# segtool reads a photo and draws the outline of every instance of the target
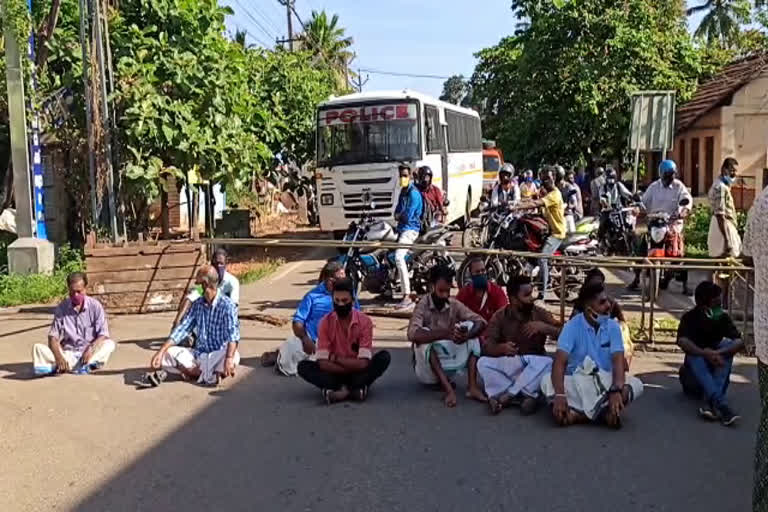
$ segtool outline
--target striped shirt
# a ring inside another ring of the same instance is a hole
[[[218,292],[211,305],[208,304],[204,297],[197,299],[179,324],[171,333],[170,338],[176,345],[185,339],[194,331],[197,336],[195,346],[195,356],[210,353],[224,348],[229,342],[240,342],[239,322],[236,304],[228,297]]]

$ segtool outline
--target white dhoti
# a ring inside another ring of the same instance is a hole
[[[713,216],[711,219],[710,224],[707,242],[708,246],[708,252],[710,257],[715,258],[722,257],[725,249],[725,239],[719,227],[717,217]],[[731,251],[727,256],[734,257],[740,257],[742,242],[736,226],[732,221],[726,219],[725,224],[726,232]]]
[[[226,346],[216,351],[200,355],[196,358],[193,350],[185,347],[173,346],[164,354],[161,367],[169,373],[178,374],[182,374],[178,367],[180,365],[189,370],[199,368],[201,373],[197,383],[206,384],[212,384],[216,382],[216,373],[223,373],[227,350]],[[235,366],[239,366],[240,358],[239,351],[236,350],[233,357]]]
[[[62,347],[62,353],[70,368],[70,372],[80,372],[85,367],[100,367],[106,365],[110,356],[114,351],[116,347],[115,342],[110,339],[107,339],[97,345],[92,352],[88,361],[81,361],[82,356],[82,352],[69,349]],[[46,375],[52,373],[56,370],[56,361],[53,351],[45,344],[34,344],[32,353],[34,373],[37,375]]]
[[[490,397],[495,398],[505,393],[511,396],[523,395],[535,398],[539,396],[541,387],[541,380],[544,375],[551,372],[552,360],[549,356],[531,355],[523,355],[521,356],[487,357],[481,357],[478,362],[478,371],[483,381],[485,392]]]
[[[434,351],[446,376],[450,379],[467,368],[467,364],[471,355],[481,356],[481,346],[478,338],[473,338],[462,344],[457,344],[450,340],[438,341],[414,347],[414,368],[417,379],[424,384],[435,384],[439,382],[432,370],[429,362],[430,354]]]
[[[581,412],[591,420],[597,418],[602,411],[608,404],[608,390],[612,386],[613,378],[610,372],[599,370],[588,356],[582,365],[571,375],[566,375],[564,379],[565,392],[568,405],[571,409]],[[626,375],[625,382],[632,390],[630,401],[638,398],[643,393],[643,384],[638,378]],[[541,384],[541,389],[548,401],[552,401],[556,395],[551,379],[551,372],[542,377]]]
[[[299,363],[304,360],[315,360],[315,356],[306,354],[303,349],[303,342],[297,337],[292,335],[288,337],[278,349],[278,354],[276,364],[276,369],[286,376],[296,376]]]

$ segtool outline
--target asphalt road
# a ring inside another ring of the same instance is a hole
[[[24,312],[0,311],[0,452],[4,463],[0,476],[0,511],[21,511],[281,511],[571,511],[594,510],[651,511],[694,510],[698,512],[749,511],[754,437],[759,412],[754,361],[746,358],[736,361],[731,387],[731,403],[745,417],[740,425],[729,429],[697,419],[694,404],[681,397],[676,376],[680,355],[644,354],[635,358],[632,369],[647,385],[644,395],[627,412],[624,429],[618,432],[590,426],[561,429],[554,426],[545,411],[525,419],[512,410],[491,418],[484,406],[460,397],[457,409],[446,410],[436,392],[418,386],[412,374],[408,346],[404,341],[404,320],[376,319],[376,344],[393,352],[393,363],[364,404],[321,405],[318,391],[298,379],[282,378],[259,366],[257,356],[281,342],[289,329],[243,322],[243,366],[235,380],[216,391],[181,382],[168,382],[157,390],[137,391],[130,385],[150,359],[152,347],[166,335],[171,314],[111,318],[112,333],[121,342],[107,370],[97,375],[29,379],[30,344],[44,339],[48,318],[45,309]],[[321,259],[290,263],[269,280],[243,288],[242,309],[262,308],[285,317],[316,276]]]

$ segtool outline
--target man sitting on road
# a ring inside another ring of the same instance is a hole
[[[429,207],[433,215],[433,225],[444,223],[446,215],[445,202],[443,191],[432,183],[433,179],[433,170],[428,166],[421,166],[418,171],[418,187],[421,192],[423,201],[423,207]]]
[[[679,372],[681,384],[685,393],[690,396],[704,401],[698,412],[703,418],[711,420],[720,420],[725,427],[734,424],[740,417],[732,411],[728,404],[726,397],[734,355],[744,347],[741,334],[729,316],[721,307],[722,289],[711,281],[704,281],[699,284],[695,291],[696,306],[682,316],[678,329],[677,343],[686,354],[684,363]]]
[[[456,296],[456,300],[462,303],[472,311],[482,317],[486,322],[490,321],[494,314],[508,304],[508,299],[503,289],[495,283],[489,281],[487,273],[483,259],[479,257],[472,257],[468,266],[471,277],[471,282],[462,287]]]
[[[35,344],[33,348],[33,367],[35,375],[50,375],[56,373],[89,373],[105,365],[117,345],[110,339],[105,312],[100,302],[86,295],[87,275],[81,272],[75,272],[68,275],[67,280],[69,296],[58,305],[54,312],[54,318],[48,334],[48,344]]]
[[[298,374],[305,380],[321,389],[323,398],[328,405],[351,398],[357,401],[363,401],[367,398],[369,386],[385,372],[390,363],[390,354],[386,351],[380,351],[374,355],[372,346],[373,334],[373,323],[365,314],[352,309],[354,305],[353,284],[351,279],[345,278],[335,282],[333,289],[333,311],[324,317],[319,325],[316,361],[306,360],[300,362],[298,366]]]
[[[422,297],[413,312],[408,329],[408,340],[414,344],[414,368],[417,379],[424,384],[439,384],[444,393],[444,404],[449,407],[455,407],[457,402],[452,382],[456,374],[468,369],[468,397],[481,401],[487,401],[477,382],[477,361],[481,353],[481,347],[478,337],[485,329],[486,323],[481,317],[450,296],[454,275],[454,270],[442,264],[431,268],[430,275],[431,294]]]
[[[526,276],[517,276],[512,278],[508,286],[509,305],[495,314],[489,324],[483,350],[483,354],[478,363],[478,372],[483,381],[491,412],[496,415],[505,407],[514,404],[520,404],[522,414],[527,415],[534,413],[538,405],[542,375],[551,372],[552,360],[546,353],[545,346],[547,337],[556,338],[560,332],[560,323],[546,310],[535,305],[534,289],[530,278]]]
[[[510,163],[505,163],[498,172],[498,182],[493,188],[491,194],[491,199],[490,203],[493,208],[507,205],[515,205],[520,201],[521,197],[520,189],[513,178],[514,168]]]
[[[342,265],[336,261],[332,261],[325,264],[320,274],[319,283],[303,297],[293,317],[292,328],[293,334],[284,341],[277,352],[268,352],[262,355],[262,365],[267,366],[275,364],[278,371],[287,376],[296,376],[299,362],[314,356],[318,339],[319,325],[323,317],[333,311],[333,299],[332,292],[334,283],[346,277],[345,271]],[[355,299],[354,308],[359,310],[359,304]]]
[[[418,238],[421,228],[421,217],[424,206],[421,194],[411,181],[411,168],[402,164],[399,168],[400,184],[400,193],[395,212],[395,218],[397,222],[398,244],[412,245]],[[398,307],[404,309],[412,306],[410,279],[406,258],[409,249],[396,249],[395,254],[395,259],[404,298]]]
[[[620,327],[617,321],[609,317],[611,303],[602,284],[593,284],[583,290],[583,300],[585,312],[576,316],[565,325],[559,337],[557,350],[551,374],[542,377],[542,392],[552,404],[552,412],[557,423],[563,426],[579,423],[603,421],[614,428],[621,428],[623,409],[633,400],[639,397],[643,390],[643,385],[637,378],[625,375],[624,349]]]
[[[179,324],[172,332],[169,338],[151,360],[150,366],[155,371],[145,374],[143,380],[137,384],[143,387],[156,387],[166,379],[168,373],[181,375],[185,380],[193,380],[204,385],[217,386],[225,377],[234,377],[236,368],[239,363],[240,355],[237,349],[240,339],[238,308],[231,299],[219,291],[219,274],[214,266],[206,266],[202,277],[203,296],[197,299]],[[194,349],[178,346],[180,342],[188,337],[193,330],[198,334]]]

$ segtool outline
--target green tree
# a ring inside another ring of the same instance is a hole
[[[485,134],[498,142],[509,159],[522,164],[535,165],[545,161],[570,162],[582,158],[589,163],[600,157],[621,157],[627,142],[630,93],[642,89],[669,89],[677,91],[679,102],[690,98],[703,68],[700,58],[687,32],[681,3],[677,0],[650,2],[643,0],[587,0],[565,2],[560,8],[548,2],[530,0],[514,2],[515,13],[530,20],[530,27],[518,35],[504,39],[496,46],[478,52],[479,62],[472,80],[475,102],[484,104]]]
[[[752,6],[750,0],[707,0],[686,10],[689,16],[705,13],[695,32],[695,36],[706,40],[708,45],[717,44],[724,47],[731,47],[740,34],[742,25],[750,23]]]
[[[335,13],[329,18],[326,12],[322,11],[312,11],[311,18],[305,27],[305,31],[300,37],[302,47],[312,52],[320,62],[323,62],[332,69],[336,77],[338,91],[348,90],[349,86],[347,82],[348,66],[354,55],[351,49],[353,42],[353,38],[346,36],[346,29],[339,26],[339,16]]]
[[[442,94],[439,98],[440,100],[459,105],[469,92],[469,84],[463,75],[453,75],[444,82]]]

